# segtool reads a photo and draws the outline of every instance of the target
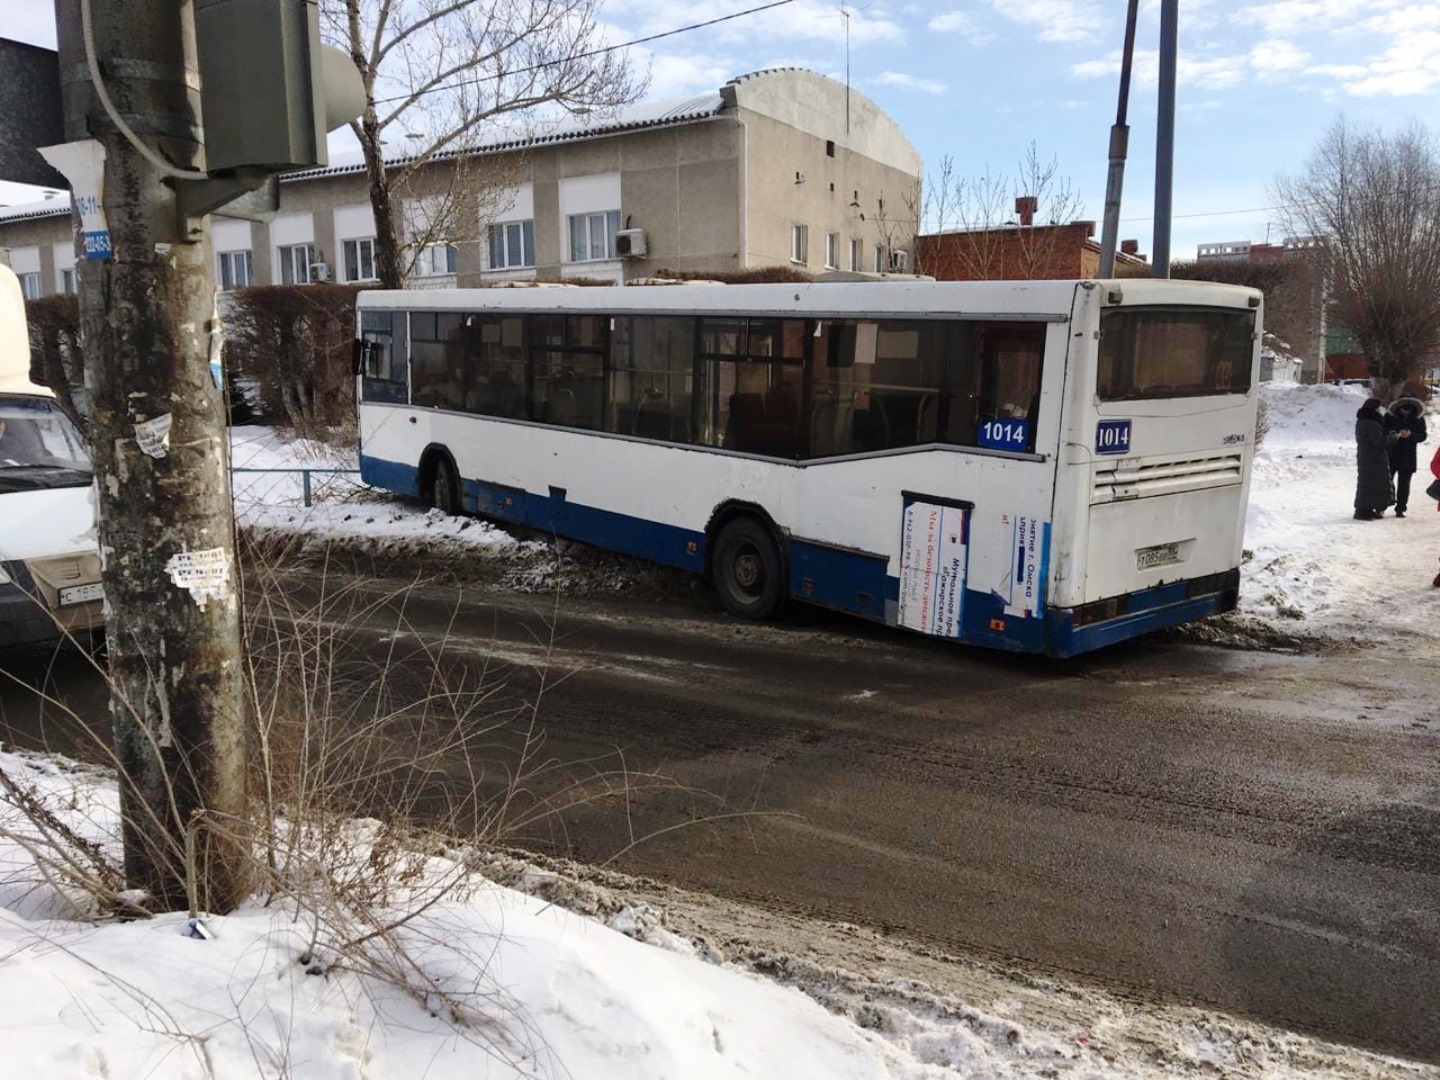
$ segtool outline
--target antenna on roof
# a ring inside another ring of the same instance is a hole
[[[850,133],[850,96],[851,84],[850,61],[850,12],[842,3],[839,10],[845,21],[845,48],[846,52],[845,67],[845,85],[846,89],[845,110],[845,128],[847,137]]]

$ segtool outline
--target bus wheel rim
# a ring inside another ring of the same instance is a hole
[[[763,590],[765,575],[763,561],[758,550],[751,544],[746,543],[738,547],[732,563],[732,579],[738,590],[750,598],[758,596]]]

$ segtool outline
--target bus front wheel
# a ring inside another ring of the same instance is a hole
[[[458,495],[458,486],[454,468],[446,457],[441,456],[435,462],[434,471],[429,493],[429,504],[449,515],[458,515],[461,511]]]
[[[751,620],[767,620],[779,612],[785,597],[782,562],[778,548],[769,530],[754,518],[735,518],[722,527],[717,538],[713,563],[713,580],[723,606],[732,615]]]

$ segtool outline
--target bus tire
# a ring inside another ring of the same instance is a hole
[[[458,516],[461,512],[458,491],[458,483],[455,470],[448,457],[442,454],[435,461],[433,476],[427,495],[427,501],[430,506],[452,516]]]
[[[732,615],[749,620],[761,621],[773,618],[783,605],[786,595],[783,566],[778,547],[770,530],[753,517],[737,517],[726,523],[717,536],[712,564],[712,580],[725,609]]]

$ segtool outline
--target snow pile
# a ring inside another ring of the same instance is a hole
[[[258,427],[236,427],[231,436],[234,502],[238,524],[262,534],[277,533],[345,542],[356,549],[375,554],[401,554],[425,551],[440,554],[465,551],[514,552],[519,543],[505,531],[472,518],[453,517],[375,492],[359,481],[357,453],[306,440],[286,440],[280,431]],[[309,471],[312,505],[304,506],[304,471]]]
[[[1422,446],[1407,518],[1364,522],[1352,519],[1355,482],[1355,412],[1368,394],[1362,386],[1264,385],[1261,389],[1270,427],[1255,457],[1244,544],[1250,555],[1242,569],[1241,612],[1291,635],[1379,642],[1405,637],[1430,656],[1440,650],[1440,590],[1431,589],[1440,551],[1436,505],[1424,495],[1435,438]]]
[[[113,852],[116,800],[113,780],[64,762],[0,752],[8,794],[0,804],[0,1012],[5,1017],[6,1075],[152,1077],[452,1077],[718,1080],[725,1077],[923,1080],[951,1076],[1015,1077],[1329,1076],[1437,1077],[1437,1071],[1194,1010],[1148,1009],[1166,1024],[1163,1045],[1137,1038],[1135,1017],[1148,1014],[1139,1004],[1056,983],[1044,990],[1060,1012],[1088,1011],[1079,1027],[1068,1019],[1047,1028],[986,1013],[908,979],[873,981],[769,951],[743,968],[711,946],[670,931],[650,904],[494,855],[454,898],[410,911],[387,935],[414,965],[396,964],[430,992],[419,995],[313,947],[305,914],[253,901],[229,916],[208,919],[209,940],[190,934],[184,913],[131,922],[81,922],[78,896],[60,896],[18,840],[63,826]],[[35,792],[53,816],[40,831],[13,807],[17,791]],[[1016,992],[1035,996],[1038,982],[1027,976]]]

